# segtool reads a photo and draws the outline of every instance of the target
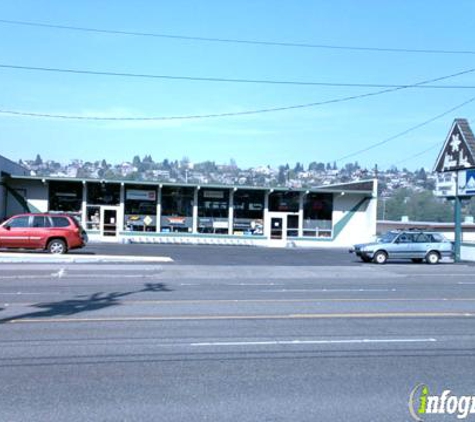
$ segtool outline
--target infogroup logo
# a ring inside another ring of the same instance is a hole
[[[475,415],[475,396],[460,396],[452,395],[451,390],[446,389],[439,395],[431,395],[428,386],[421,383],[416,386],[411,392],[409,402],[409,407],[410,413],[414,420],[421,422],[426,420],[425,415],[453,415],[456,419],[461,420],[465,419],[470,415]]]

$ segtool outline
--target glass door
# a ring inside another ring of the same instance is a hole
[[[101,236],[107,238],[113,238],[117,236],[118,220],[117,222],[118,209],[115,207],[101,207],[101,216],[100,220],[101,230]]]
[[[271,229],[270,233],[272,241],[273,240],[282,240],[284,236],[283,225],[283,218],[279,217],[274,217],[272,218],[271,219]]]
[[[266,222],[266,232],[269,237],[269,246],[283,247],[286,246],[287,240],[287,214],[278,212],[268,213],[268,218]]]

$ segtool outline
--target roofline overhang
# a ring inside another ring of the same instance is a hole
[[[252,190],[274,191],[285,192],[322,193],[346,193],[369,194],[373,194],[373,189],[363,190],[359,190],[351,189],[352,185],[371,182],[375,183],[377,179],[367,179],[345,183],[339,183],[332,185],[321,185],[311,188],[296,188],[261,186],[233,185],[218,184],[177,183],[154,181],[141,181],[117,179],[81,178],[46,176],[32,176],[10,175],[5,178],[15,180],[27,180],[44,182],[55,181],[60,182],[93,183],[103,183],[131,185],[138,185],[162,187],[184,187],[195,188]],[[344,189],[347,185],[349,189]]]

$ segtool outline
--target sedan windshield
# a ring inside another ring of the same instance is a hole
[[[379,243],[392,243],[394,239],[398,236],[398,233],[396,232],[387,232],[379,239]]]

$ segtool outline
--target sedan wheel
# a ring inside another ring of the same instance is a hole
[[[374,256],[373,261],[378,264],[385,264],[387,260],[387,254],[383,251],[377,251]]]
[[[437,252],[433,251],[432,251],[428,253],[426,257],[426,262],[429,264],[436,264],[439,262],[440,258],[439,254]]]

